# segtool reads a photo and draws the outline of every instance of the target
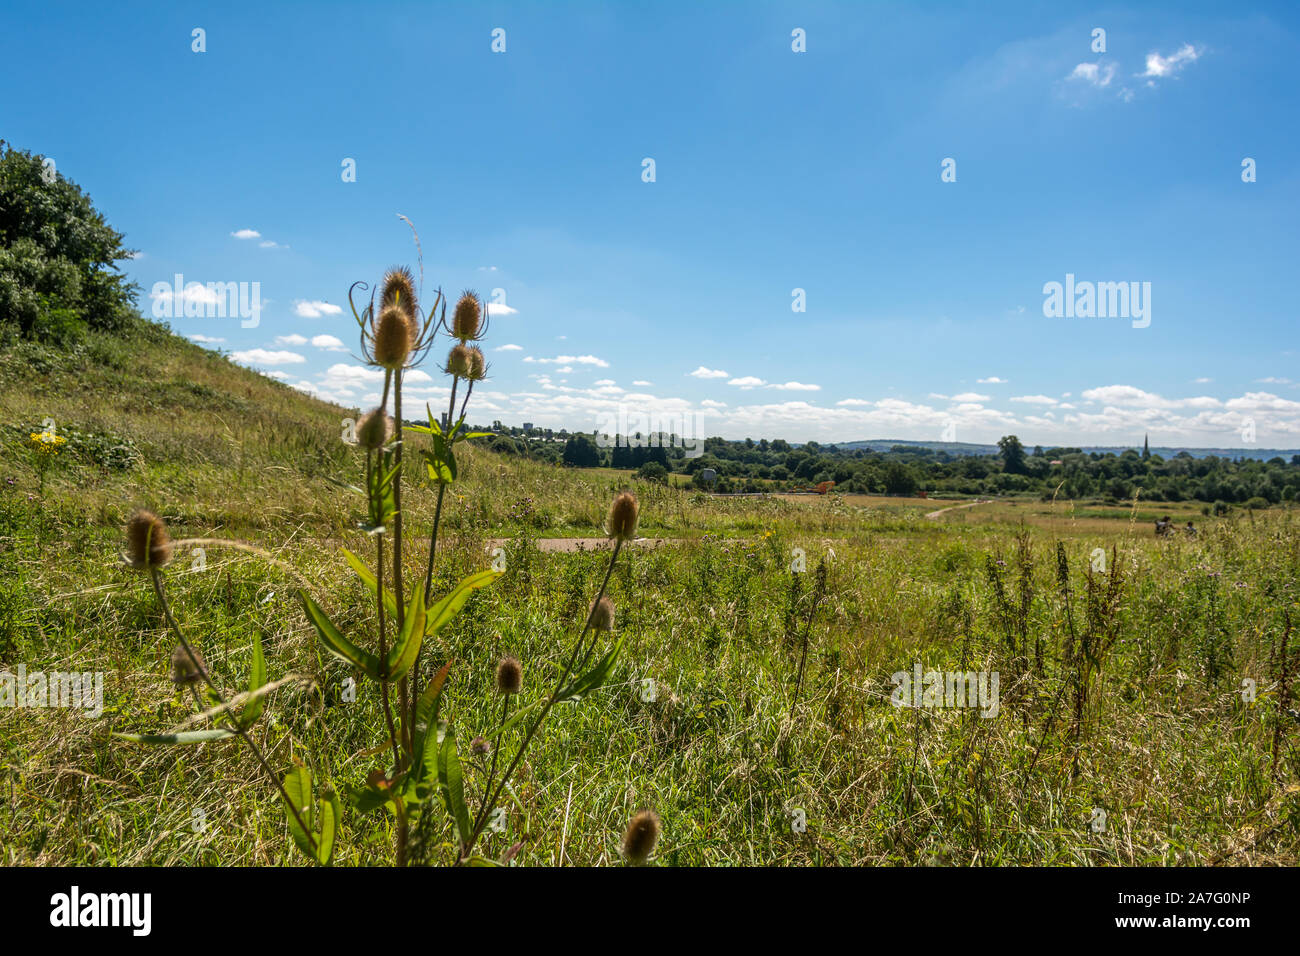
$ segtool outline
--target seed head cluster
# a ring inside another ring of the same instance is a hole
[[[522,683],[522,672],[521,665],[518,659],[511,655],[501,659],[497,666],[496,673],[496,686],[498,693],[505,695],[515,694],[519,693]]]
[[[173,556],[170,538],[166,525],[158,516],[148,510],[139,510],[132,515],[127,526],[127,564],[138,570],[152,570],[163,567],[170,563]]]
[[[623,835],[622,847],[624,856],[631,865],[645,864],[659,839],[661,828],[659,817],[654,811],[646,809],[635,814],[629,823]]]

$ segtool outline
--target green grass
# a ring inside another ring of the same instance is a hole
[[[641,498],[641,534],[673,543],[624,553],[609,584],[626,648],[611,682],[585,701],[556,709],[517,775],[504,833],[487,837],[488,856],[522,840],[521,865],[617,864],[619,833],[635,809],[652,806],[664,820],[656,861],[665,864],[1295,864],[1300,858],[1300,766],[1294,665],[1283,700],[1279,650],[1287,623],[1300,621],[1300,536],[1291,510],[1202,519],[1198,538],[1155,539],[1149,521],[1177,508],[1004,501],[925,518],[943,502],[858,503],[839,497],[731,499],[634,481],[627,473],[559,469],[473,449],[446,503],[436,591],[489,562],[488,541],[506,538],[507,576],[473,598],[427,657],[453,663],[445,707],[462,741],[494,727],[493,665],[506,652],[524,662],[524,702],[542,694],[599,581],[605,558],[595,553],[539,553],[536,537],[599,536],[612,492],[631,485]],[[0,862],[11,864],[299,864],[276,794],[246,751],[228,741],[181,749],[151,749],[112,738],[113,731],[160,731],[188,718],[192,708],[166,679],[174,637],[164,630],[148,579],[119,565],[123,522],[135,505],[153,507],[177,536],[241,537],[269,550],[308,579],[339,625],[360,630],[371,611],[337,549],[367,547],[355,524],[359,500],[327,479],[355,480],[360,454],[338,440],[347,411],[306,397],[174,338],[143,330],[127,341],[100,337],[70,354],[24,345],[0,359],[0,449],[0,669],[105,671],[105,716],[95,721],[71,710],[0,709]],[[303,674],[274,693],[253,735],[277,768],[301,758],[341,789],[382,765],[382,716],[373,683],[358,680],[356,701],[346,700],[347,667],[322,653],[293,596],[296,579],[275,564],[241,552],[210,548],[202,571],[182,552],[167,573],[172,604],[225,688],[246,682],[254,636],[262,635],[272,680]],[[967,710],[902,710],[889,705],[890,675],[921,661],[926,669],[1000,671],[1001,714],[986,720]],[[391,822],[346,808],[337,864],[391,862]],[[25,442],[46,416],[77,437],[49,472],[42,497]],[[420,566],[435,494],[411,482],[407,487],[408,566]],[[808,627],[808,664],[798,700],[793,692],[819,559],[828,558],[824,595]],[[451,833],[440,818],[417,851],[429,863],[452,859]],[[1094,670],[1070,652],[1086,632],[1098,647]],[[1069,565],[1069,607],[1056,570],[1059,540]],[[1088,575],[1096,548],[1106,549],[1109,575]],[[471,806],[483,771],[467,756]],[[806,552],[808,573],[789,571],[793,548]],[[1076,726],[1073,701],[1081,683],[1089,692]],[[1124,583],[1112,600],[1101,589],[1118,573]],[[1257,681],[1255,701],[1243,701],[1242,678]],[[1107,814],[1104,833],[1089,828],[1098,808]],[[792,830],[793,810],[806,814],[806,833]]]

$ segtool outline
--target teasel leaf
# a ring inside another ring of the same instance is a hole
[[[363,671],[373,679],[381,679],[380,662],[376,655],[357,647],[343,635],[311,597],[304,592],[300,592],[300,598],[308,616],[325,646],[332,653]]]
[[[470,834],[470,823],[468,807],[465,801],[463,785],[463,777],[456,742],[454,729],[449,724],[442,736],[440,747],[438,774],[443,799],[449,814],[456,827],[458,843],[463,847]]]
[[[435,635],[453,619],[474,591],[491,584],[505,573],[488,569],[474,573],[461,580],[452,591],[429,608],[426,618],[426,636]]]
[[[407,673],[416,660],[425,635],[426,618],[422,588],[416,587],[413,591],[404,616],[401,630],[393,647],[389,649],[385,663],[385,678],[394,681],[399,680]]]

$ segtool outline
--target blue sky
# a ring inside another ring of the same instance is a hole
[[[492,380],[475,393],[471,418],[590,430],[619,411],[685,421],[705,434],[829,441],[874,438],[989,440],[1014,432],[1029,444],[1141,443],[1250,447],[1300,447],[1295,284],[1300,200],[1300,15],[1291,5],[1079,4],[636,3],[72,5],[8,2],[0,16],[0,137],[55,160],[141,253],[126,265],[150,314],[155,282],[258,282],[263,303],[256,328],[235,317],[176,317],[173,328],[294,385],[355,408],[373,403],[378,389],[360,366],[347,286],[416,259],[404,213],[423,239],[425,289],[503,291],[487,343]],[[1045,317],[1044,284],[1075,281],[1150,283],[1149,326],[1122,317]],[[433,366],[407,393],[435,400],[446,392]],[[955,159],[956,182],[941,181],[944,159]],[[343,182],[342,162],[356,160],[356,182]],[[1256,182],[1242,182],[1245,158],[1255,160]],[[794,52],[792,30],[805,31],[806,52]],[[203,29],[206,52],[193,52],[193,29]],[[643,159],[654,159],[655,182],[643,182]],[[505,52],[492,51],[495,28],[505,30]],[[1094,28],[1105,29],[1105,52],[1094,52]]]

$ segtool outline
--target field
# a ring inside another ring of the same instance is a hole
[[[648,806],[662,818],[658,865],[1060,865],[1293,864],[1300,862],[1300,721],[1296,716],[1300,527],[1286,507],[1209,519],[1192,507],[1000,500],[930,515],[962,502],[837,496],[718,498],[609,471],[559,469],[470,447],[444,504],[435,591],[502,557],[505,576],[473,597],[427,655],[432,665],[452,662],[442,709],[462,741],[490,732],[497,718],[492,669],[505,653],[523,662],[522,702],[541,695],[599,583],[607,558],[594,550],[541,550],[539,539],[601,537],[611,496],[628,486],[640,497],[640,534],[661,544],[625,550],[609,581],[624,653],[601,690],[555,709],[517,773],[500,831],[487,834],[481,852],[495,859],[518,843],[517,865],[615,865],[627,819]],[[274,689],[252,734],[272,765],[286,771],[299,758],[342,791],[384,764],[381,700],[340,661],[324,653],[295,595],[307,587],[337,621],[361,627],[373,610],[339,549],[370,555],[355,496],[330,479],[355,480],[362,454],[340,441],[340,421],[355,413],[316,401],[162,333],[138,332],[133,340],[94,336],[74,351],[22,345],[0,358],[0,513],[0,670],[104,672],[104,710],[98,720],[72,709],[0,707],[0,864],[301,864],[275,790],[248,751],[227,740],[175,748],[142,746],[113,734],[197,727],[190,700],[167,679],[174,644],[147,578],[122,566],[123,524],[136,506],[155,509],[177,538],[241,538],[275,559],[222,546],[183,549],[166,573],[172,608],[225,687],[245,686],[259,635]],[[968,707],[894,707],[892,674],[922,671],[999,673],[997,715]],[[393,819],[344,804],[335,865],[391,863]],[[437,493],[412,480],[404,501],[409,566],[421,566]],[[452,825],[437,817],[412,842],[412,862],[453,862]],[[69,440],[42,478],[28,443],[49,417]],[[477,806],[487,758],[464,754],[466,799]],[[1156,539],[1151,522],[1164,513],[1200,533]]]

